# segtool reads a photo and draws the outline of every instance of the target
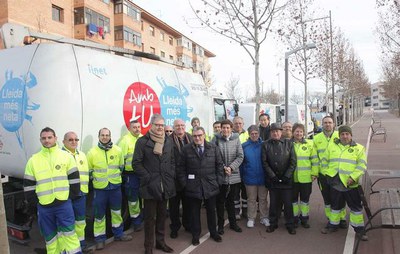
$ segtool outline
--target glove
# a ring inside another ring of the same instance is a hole
[[[285,176],[282,177],[282,182],[285,184],[289,184],[291,181],[291,179]]]
[[[272,183],[279,183],[279,178],[275,176],[271,178]]]

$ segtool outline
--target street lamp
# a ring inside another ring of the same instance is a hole
[[[292,50],[285,53],[285,119],[286,123],[288,120],[288,116],[289,108],[288,104],[289,100],[289,93],[288,86],[289,88],[288,79],[288,60],[289,56],[301,50],[307,50],[316,48],[316,47],[315,43],[309,43],[302,46]],[[307,105],[305,104],[305,121],[306,131],[308,135],[307,128],[308,125],[307,120]],[[305,96],[307,96],[306,93]]]
[[[325,19],[329,19],[330,29],[330,45],[331,51],[330,49],[331,67],[331,73],[332,91],[332,103],[333,119],[335,124],[337,121],[336,115],[335,100],[334,81],[334,73],[333,54],[333,37],[332,24],[332,20],[331,11],[329,11],[329,16],[322,17],[308,20],[303,21],[302,23],[307,23],[305,22],[320,20]]]

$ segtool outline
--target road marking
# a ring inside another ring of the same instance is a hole
[[[343,254],[351,254],[353,253],[355,238],[355,233],[353,228],[349,225],[348,229],[345,243],[344,247]],[[368,159],[368,153],[370,144],[371,128],[369,128],[368,136],[367,140],[366,149],[366,156]],[[364,113],[363,116],[357,121],[350,126],[352,127],[360,121],[365,115]],[[372,123],[372,118],[371,120],[371,125]]]
[[[204,242],[210,238],[210,234],[208,231],[208,233],[204,235],[204,236],[199,239],[200,244],[196,246],[191,245],[185,249],[181,252],[179,253],[182,254],[188,254],[194,250],[198,247]],[[230,222],[227,220],[225,220],[224,227],[228,225],[227,224]]]

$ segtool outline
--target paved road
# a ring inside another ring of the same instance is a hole
[[[207,238],[207,235],[203,237],[199,246],[195,247],[191,245],[191,235],[181,230],[177,239],[169,239],[169,230],[167,230],[166,241],[177,253],[275,253],[320,253],[333,254],[352,253],[353,240],[351,230],[342,230],[330,235],[321,235],[320,230],[326,223],[323,211],[323,201],[315,182],[310,202],[311,206],[310,217],[311,229],[298,228],[296,235],[289,235],[286,230],[281,219],[278,230],[270,234],[265,232],[265,227],[257,222],[255,228],[251,229],[246,228],[246,221],[242,220],[238,223],[243,229],[243,233],[236,233],[227,226],[222,243],[217,243]],[[368,169],[374,178],[380,175],[388,175],[400,170],[400,119],[385,111],[375,111],[382,119],[382,126],[386,127],[388,135],[387,143],[383,142],[381,136],[374,137],[372,142],[368,145],[369,128],[371,121],[371,114],[368,110],[353,126],[353,139],[369,148],[368,161]],[[387,254],[400,253],[400,230],[379,230],[368,232],[369,241],[360,243],[359,253],[376,253]],[[129,253],[144,253],[143,243],[144,237],[143,232],[134,232],[133,241],[124,243],[120,242],[110,242],[104,250],[96,252],[103,254],[116,253],[120,254]],[[11,253],[22,253],[26,254],[35,253],[34,248],[44,246],[39,234],[34,231],[32,245],[27,247],[11,244]],[[203,234],[207,233],[206,228],[205,211],[202,211]],[[384,182],[380,186],[400,186],[400,182]],[[376,207],[378,200],[372,199],[372,205]],[[154,253],[162,253],[156,249]]]

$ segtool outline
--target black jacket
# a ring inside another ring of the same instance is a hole
[[[198,155],[197,146],[193,143],[184,146],[183,148],[182,159],[177,171],[179,181],[181,185],[185,187],[185,195],[189,197],[200,199],[207,199],[216,195],[219,193],[219,187],[222,183],[224,178],[224,172],[222,156],[220,151],[214,144],[207,142],[204,143],[204,151],[202,156]]]
[[[166,136],[164,143],[162,156],[154,154],[153,150],[155,143],[151,139],[148,132],[146,135],[138,139],[136,143],[133,157],[132,164],[136,171],[136,173],[140,179],[140,194],[143,199],[152,199],[157,200],[168,199],[176,195],[175,182],[175,163],[172,140]]]
[[[262,159],[263,167],[265,172],[266,180],[266,184],[267,188],[279,188],[281,189],[292,188],[293,182],[293,173],[297,165],[297,161],[292,141],[283,138],[279,140],[268,139],[270,140],[264,142],[262,146]]]
[[[184,145],[189,144],[193,141],[192,137],[189,133],[185,132],[185,137],[183,142],[184,144],[183,146],[179,138],[173,132],[170,136],[171,141],[172,139],[174,153],[175,163],[175,164],[177,167],[180,162],[182,153]],[[175,181],[176,191],[182,191],[183,189],[183,187],[178,180],[178,178],[176,178]]]
[[[260,136],[263,141],[267,141],[270,137],[270,125],[269,123],[267,127],[262,127],[260,124],[259,129]]]

